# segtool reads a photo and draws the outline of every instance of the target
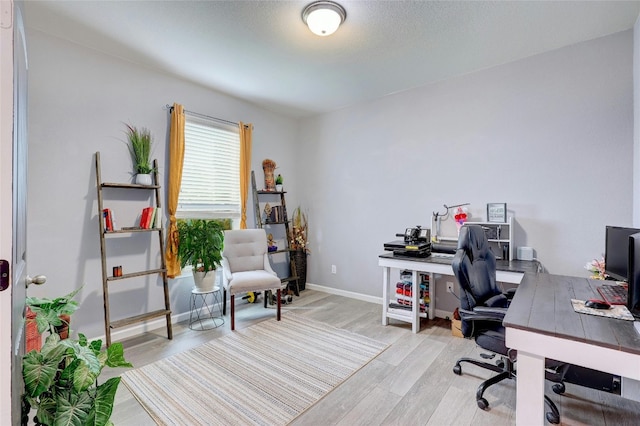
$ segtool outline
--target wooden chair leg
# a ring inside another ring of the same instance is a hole
[[[281,319],[281,289],[278,289],[277,292],[277,321],[280,321]]]
[[[235,295],[231,294],[230,299],[230,306],[231,326],[231,330],[234,331],[235,329],[235,302],[234,304]]]

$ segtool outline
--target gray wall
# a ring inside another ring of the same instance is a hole
[[[103,181],[128,181],[130,161],[124,144],[123,121],[150,128],[155,137],[162,178],[166,178],[168,115],[162,106],[177,101],[188,109],[223,118],[254,123],[253,168],[261,181],[261,161],[266,157],[276,160],[285,179],[289,209],[300,203],[309,215],[311,247],[308,283],[373,297],[381,296],[381,272],[376,262],[384,243],[409,226],[430,225],[432,212],[442,210],[442,205],[469,202],[473,219],[484,219],[486,202],[506,202],[518,225],[515,244],[533,246],[539,258],[550,272],[587,276],[583,265],[604,251],[604,225],[630,225],[632,221],[633,113],[632,31],[628,31],[308,119],[297,121],[153,70],[140,67],[29,29],[29,114],[30,141],[28,235],[30,273],[48,275],[47,285],[30,291],[32,295],[59,296],[84,283],[73,328],[93,337],[103,334],[102,294],[93,153],[100,150],[103,157]],[[117,287],[112,298],[112,316],[116,318],[160,307],[162,298],[159,281],[150,279]],[[144,251],[150,241],[115,241],[114,263],[132,269],[154,264],[158,258]],[[191,283],[188,279],[171,282],[171,300],[175,315],[186,311]],[[135,220],[127,203],[114,199],[131,195],[119,195],[110,201],[120,224]],[[439,301],[438,309],[452,309],[456,299]],[[331,274],[331,265],[337,265],[337,274]],[[248,224],[253,225],[252,208]]]
[[[381,272],[376,262],[384,244],[408,226],[430,225],[432,213],[447,205],[469,202],[473,219],[484,220],[487,202],[507,202],[509,213],[517,220],[516,245],[534,247],[538,258],[551,273],[587,276],[584,265],[604,252],[604,233],[606,224],[630,225],[632,221],[633,131],[632,31],[627,31],[391,96],[303,121],[299,138],[302,154],[297,162],[301,201],[310,212],[311,248],[308,277],[310,282],[357,293],[381,297]],[[331,274],[331,264],[337,265],[337,274]]]
[[[295,120],[264,110],[253,105],[189,83],[32,30],[28,30],[29,80],[29,126],[28,223],[29,273],[46,274],[48,283],[40,288],[30,287],[29,295],[58,297],[84,284],[79,297],[81,307],[74,317],[72,328],[89,336],[98,336],[104,333],[101,270],[94,152],[101,151],[103,182],[129,182],[131,169],[124,131],[124,122],[149,128],[155,140],[154,156],[159,160],[161,180],[167,179],[168,112],[164,108],[165,104],[181,103],[189,110],[234,121],[254,123],[253,166],[262,180],[261,162],[266,157],[276,161],[292,194],[288,200],[295,206],[296,180],[292,178],[296,127]],[[122,280],[111,285],[111,319],[117,319],[160,308],[163,304],[161,281],[155,278]],[[125,273],[155,267],[159,264],[157,235],[148,235],[108,239],[109,266],[123,265]],[[112,209],[119,226],[133,225],[139,212],[150,201],[130,192],[110,190],[104,205]],[[177,315],[187,310],[192,282],[191,278],[172,281],[170,287],[173,313]],[[250,228],[254,225],[253,210],[250,206],[248,221]],[[166,207],[166,194],[161,200]]]
[[[634,110],[633,114],[634,120],[634,133],[633,172],[633,226],[640,228],[640,16],[634,25],[633,36],[634,40],[633,45],[633,65],[634,93]]]

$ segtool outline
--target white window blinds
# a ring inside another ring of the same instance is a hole
[[[177,214],[177,218],[240,218],[239,164],[239,157],[240,153],[238,128],[229,126],[187,115],[185,119],[185,153]]]

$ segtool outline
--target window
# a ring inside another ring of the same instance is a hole
[[[230,218],[236,220],[240,218],[239,160],[240,152],[239,132],[237,127],[230,125],[219,124],[213,121],[186,115],[185,120],[185,154],[183,167],[181,188],[178,203],[177,218],[221,219]]]

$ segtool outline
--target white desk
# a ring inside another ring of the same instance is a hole
[[[544,424],[544,371],[545,357],[598,370],[623,377],[623,387],[625,378],[640,380],[640,336],[634,328],[634,322],[575,313],[569,299],[585,300],[597,296],[596,287],[603,282],[575,277],[526,273],[513,299],[503,322],[506,328],[506,346],[518,350],[518,368],[516,414],[516,425]]]
[[[420,320],[421,314],[418,306],[419,292],[417,279],[420,272],[430,274],[430,283],[429,287],[430,301],[427,312],[421,315],[430,319],[435,319],[435,285],[434,274],[448,275],[453,276],[451,264],[452,258],[431,256],[426,258],[419,258],[395,256],[390,254],[379,255],[379,266],[383,267],[383,294],[382,325],[388,325],[390,318],[411,323],[413,332],[418,334],[420,327]],[[392,269],[413,271],[412,278],[412,310],[398,310],[389,308],[389,304],[395,293],[395,286],[391,289],[390,275]],[[519,284],[525,272],[533,271],[538,268],[538,262],[497,260],[496,264],[497,268],[496,279],[500,282]]]

